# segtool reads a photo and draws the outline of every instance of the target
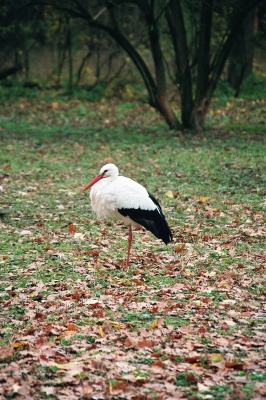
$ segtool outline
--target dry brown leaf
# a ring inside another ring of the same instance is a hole
[[[14,347],[9,345],[3,345],[5,346],[0,346],[0,359],[3,360],[12,358],[12,357],[14,353]]]
[[[186,250],[186,246],[182,245],[179,245],[175,247],[174,250],[176,252],[182,252]]]
[[[234,362],[235,361],[231,362],[225,362],[225,367],[231,369],[233,369],[242,370],[244,366],[244,364],[239,362]]]
[[[76,231],[76,229],[73,223],[69,223],[71,224],[68,224],[68,229],[71,234],[74,235]]]

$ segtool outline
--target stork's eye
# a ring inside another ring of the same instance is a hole
[[[106,173],[108,172],[108,170],[105,170],[103,173],[103,177],[105,174]]]

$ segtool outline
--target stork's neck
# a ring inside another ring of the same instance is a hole
[[[114,175],[113,175],[109,177],[104,178],[103,181],[105,181],[105,180],[109,182],[109,183],[115,180],[116,178],[117,180],[118,174]]]
[[[116,179],[117,179],[118,175],[116,176],[105,177],[97,182],[93,187],[102,188],[106,187],[112,182]]]

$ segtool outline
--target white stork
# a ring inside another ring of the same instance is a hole
[[[153,195],[146,190],[143,186],[129,178],[123,176],[119,176],[118,168],[113,164],[106,164],[101,168],[100,172],[83,190],[83,192],[92,187],[90,194],[92,209],[96,212],[99,217],[115,217],[121,220],[129,226],[128,245],[126,268],[129,266],[130,251],[132,239],[132,226],[139,224],[143,226],[154,234],[157,238],[162,239],[165,245],[172,241],[172,233],[164,216],[160,205]]]

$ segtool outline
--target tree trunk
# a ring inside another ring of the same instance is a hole
[[[149,35],[151,47],[151,50],[153,58],[155,71],[157,87],[155,96],[157,104],[156,105],[157,110],[162,114],[166,121],[170,129],[176,129],[177,119],[171,107],[167,98],[167,87],[165,69],[163,55],[161,47],[160,38],[160,33],[158,25],[158,21],[156,21],[154,15],[147,15],[147,21],[149,25]],[[151,10],[153,14],[155,10]],[[151,21],[148,20],[151,19]]]
[[[68,89],[70,93],[73,89],[73,66],[72,47],[72,30],[71,21],[69,17],[67,17],[66,26],[66,44],[68,52],[68,62],[69,70]]]
[[[214,0],[210,0],[207,2],[202,2],[200,17],[200,21],[199,42],[197,48],[197,58],[198,62],[197,71],[196,92],[195,96],[193,116],[194,120],[194,126],[197,131],[201,131],[203,128],[208,109],[210,102],[207,95],[208,85],[209,87],[210,61],[210,50],[211,32],[212,26],[213,6]]]
[[[240,87],[244,79],[252,72],[254,51],[254,26],[256,14],[256,9],[253,9],[248,15],[244,22],[235,39],[232,49],[230,57],[230,62],[228,70],[228,82],[232,88],[236,90],[235,94],[236,98],[238,95],[239,97]]]
[[[90,49],[85,56],[84,56],[80,65],[78,69],[77,76],[77,78],[75,82],[74,86],[78,86],[79,83],[81,79],[82,72],[86,63],[86,62],[92,55],[92,53]]]
[[[193,128],[193,102],[192,79],[189,63],[189,53],[187,41],[185,25],[180,0],[170,2],[166,10],[166,16],[174,48],[175,58],[177,70],[176,80],[179,86],[181,101],[181,114],[182,126],[189,129]]]
[[[68,48],[68,39],[67,34],[63,43],[62,42],[60,36],[57,45],[57,71],[56,82],[56,86],[59,87],[61,86],[61,81],[62,73],[65,61]],[[63,19],[60,19],[60,24],[59,31],[60,33],[61,29],[64,31],[64,35],[66,33],[65,26],[65,18],[61,18]]]

